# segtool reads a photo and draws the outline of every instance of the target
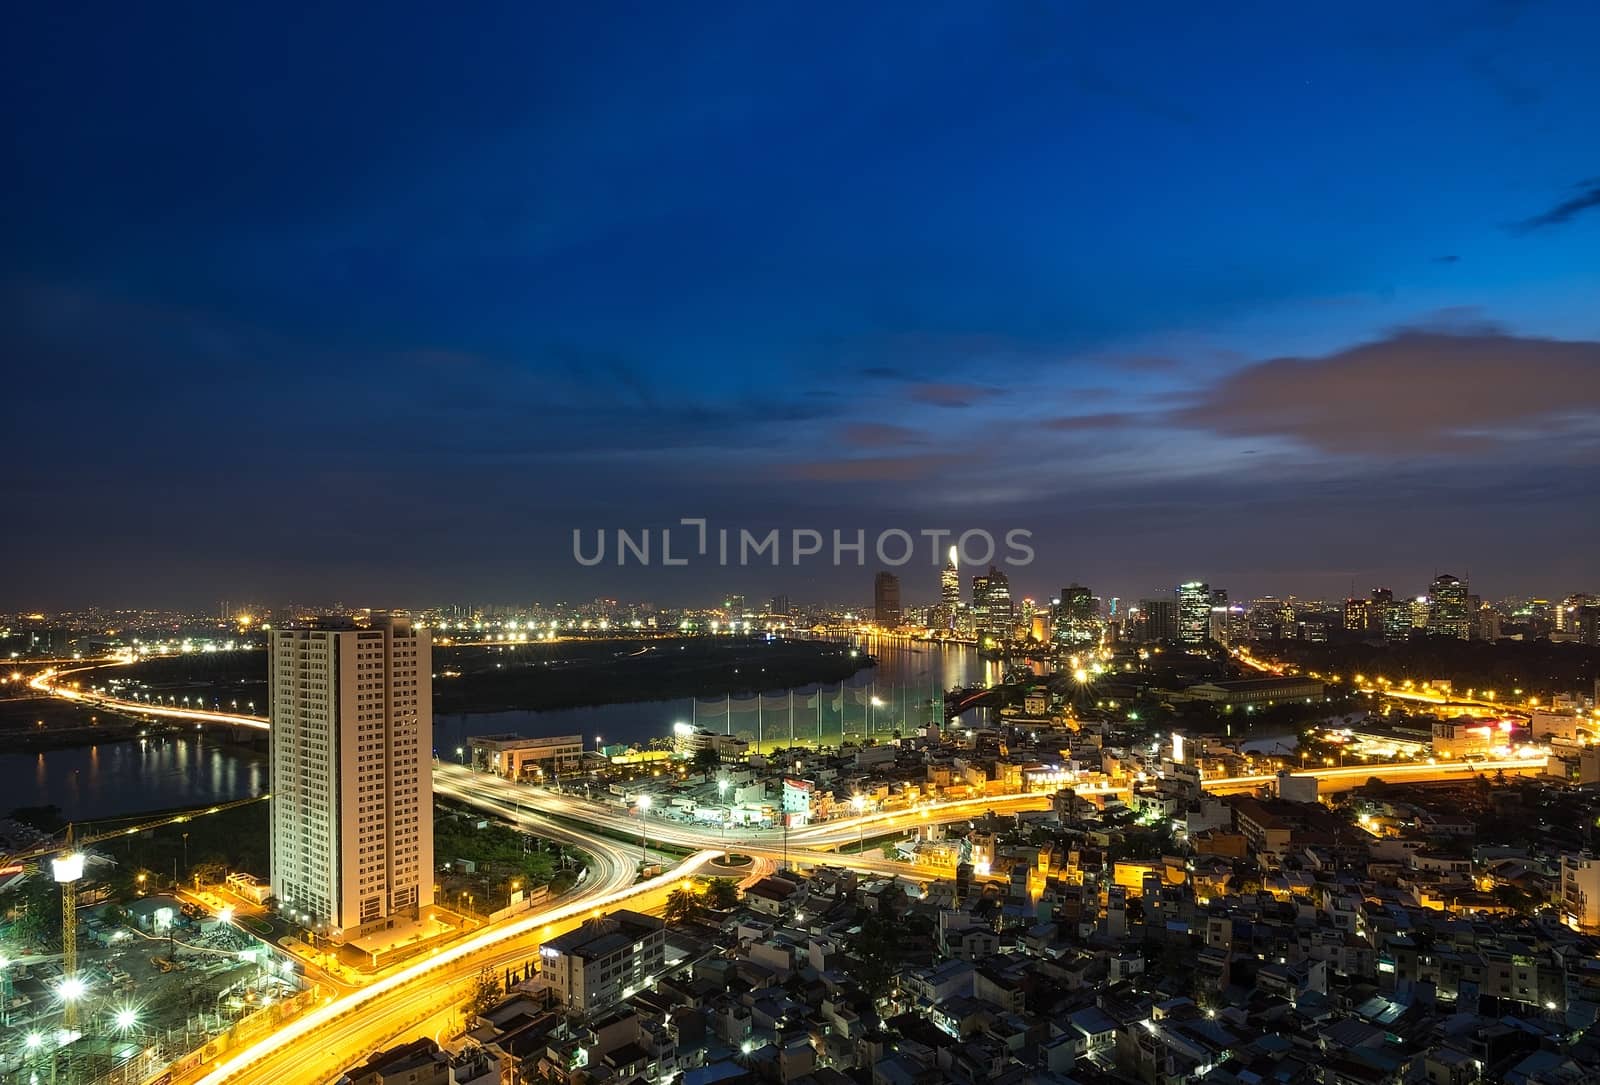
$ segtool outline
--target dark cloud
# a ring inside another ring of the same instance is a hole
[[[919,443],[924,437],[919,431],[907,427],[884,423],[863,422],[845,425],[838,430],[836,437],[841,444],[864,449],[889,448],[902,445]]]
[[[967,408],[999,394],[999,389],[975,384],[944,382],[928,382],[913,385],[908,388],[908,396],[916,402],[945,408]]]
[[[1545,227],[1566,224],[1583,212],[1600,206],[1600,178],[1591,178],[1577,184],[1578,194],[1557,204],[1549,210],[1515,224],[1512,228],[1516,233],[1528,233]]]
[[[1141,420],[1139,415],[1126,412],[1103,412],[1091,414],[1059,417],[1047,420],[1044,424],[1045,428],[1058,431],[1071,432],[1121,429],[1137,424]]]
[[[1343,455],[1472,454],[1497,455],[1521,441],[1538,449],[1557,436],[1582,436],[1600,405],[1600,342],[1525,338],[1487,329],[1471,331],[1402,330],[1388,337],[1319,358],[1280,358],[1252,365],[1227,376],[1168,417],[1173,422],[1227,436],[1288,438],[1322,451]]]

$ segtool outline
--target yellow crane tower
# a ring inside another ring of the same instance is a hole
[[[63,1026],[68,1029],[76,1028],[78,1017],[78,1003],[85,990],[77,974],[76,915],[77,883],[82,877],[85,861],[81,848],[241,807],[269,799],[270,793],[210,806],[187,809],[133,825],[77,836],[75,823],[67,824],[63,842],[45,844],[4,857],[0,862],[6,865],[51,857],[52,877],[61,887],[62,935],[62,979],[57,992],[63,1003]]]

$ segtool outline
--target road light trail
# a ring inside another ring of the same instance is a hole
[[[720,856],[720,850],[698,852],[667,873],[651,880],[541,912],[482,932],[339,999],[295,1019],[270,1036],[220,1064],[200,1079],[199,1085],[221,1085],[249,1080],[245,1075],[275,1053],[383,1000],[413,998],[431,1001],[437,997],[427,989],[412,991],[424,981],[461,977],[463,970],[475,975],[482,967],[489,967],[492,955],[511,941],[540,931],[545,927],[623,903],[633,897],[672,886]]]

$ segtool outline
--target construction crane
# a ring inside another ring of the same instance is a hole
[[[63,1024],[66,1029],[76,1028],[78,1018],[78,1002],[85,989],[77,976],[76,913],[77,893],[76,884],[83,876],[85,857],[81,849],[94,844],[125,837],[264,801],[271,797],[267,794],[204,807],[186,809],[130,826],[96,832],[81,836],[77,835],[75,822],[66,825],[64,841],[47,843],[0,858],[0,865],[10,866],[51,856],[51,871],[54,879],[61,887],[62,939],[62,978],[57,992],[63,1003]]]

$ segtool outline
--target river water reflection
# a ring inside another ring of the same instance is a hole
[[[852,646],[877,658],[879,664],[839,684],[770,692],[761,696],[667,700],[555,710],[435,715],[435,748],[440,757],[452,760],[470,736],[497,733],[582,736],[585,744],[641,743],[669,736],[674,723],[680,721],[743,736],[768,748],[790,742],[834,745],[843,738],[880,737],[940,718],[944,690],[1001,681],[1002,664],[981,658],[972,646],[926,644],[891,638],[859,638]],[[31,754],[0,754],[0,813],[16,807],[55,804],[70,818],[82,819],[202,804],[257,795],[268,786],[265,755],[203,736],[169,737]]]

